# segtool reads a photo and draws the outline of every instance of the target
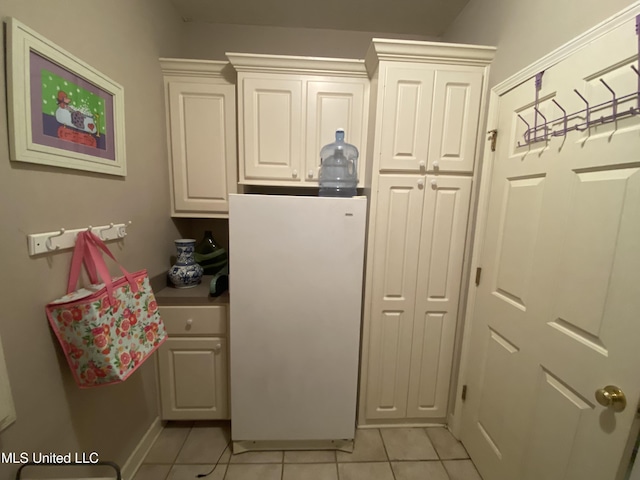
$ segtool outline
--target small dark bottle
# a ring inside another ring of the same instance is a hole
[[[195,261],[203,267],[204,271],[204,275],[214,275],[228,265],[228,256],[226,250],[218,245],[213,237],[212,232],[207,230],[201,242],[196,246],[194,255]]]

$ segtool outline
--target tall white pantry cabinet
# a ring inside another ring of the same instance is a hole
[[[373,145],[369,162],[372,166],[359,407],[358,424],[366,425],[444,423],[447,416],[465,258],[469,255],[466,247],[476,154],[483,137],[479,129],[487,88],[488,65],[494,56],[495,48],[422,42],[374,39],[365,61],[371,78],[370,133]]]

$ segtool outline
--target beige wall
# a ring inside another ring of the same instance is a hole
[[[233,52],[327,57],[342,58],[364,58],[373,37],[437,41],[435,37],[378,33],[318,29],[212,24],[196,22],[189,22],[185,24],[182,51],[187,58],[222,60],[226,60],[225,52]]]
[[[628,0],[539,0],[535,1],[515,0],[471,0],[443,36],[442,40],[448,42],[494,45],[498,47],[491,73],[490,84],[495,85],[614,14],[633,3]]]
[[[129,270],[147,268],[151,275],[159,275],[167,269],[177,231],[169,216],[168,182],[162,80],[158,56],[179,56],[179,40],[182,24],[168,0],[112,0],[105,2],[82,0],[3,0],[0,4],[0,15],[14,17],[122,85],[125,93],[126,148],[128,175],[124,178],[9,161],[6,114],[0,115],[0,263],[0,303],[2,307],[0,331],[17,411],[17,421],[0,435],[0,450],[4,452],[98,452],[102,460],[125,461],[157,415],[156,375],[154,362],[149,362],[123,384],[86,390],[76,388],[57,342],[48,325],[44,310],[45,304],[65,293],[71,251],[30,258],[27,249],[26,234],[132,220],[125,242],[111,244],[117,256]],[[14,478],[15,466],[3,464],[0,468],[0,478]],[[6,112],[5,95],[0,95],[0,111]],[[4,75],[0,75],[1,90],[5,89]]]

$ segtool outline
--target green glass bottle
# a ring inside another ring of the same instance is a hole
[[[204,275],[214,275],[224,268],[228,263],[228,256],[226,250],[218,245],[213,237],[212,232],[207,230],[204,235],[204,237],[196,247],[194,257],[196,262],[204,268]]]

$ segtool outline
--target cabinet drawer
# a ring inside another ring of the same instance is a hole
[[[159,309],[161,317],[169,335],[225,335],[227,331],[227,306],[195,306],[191,307],[177,306],[166,306]]]

